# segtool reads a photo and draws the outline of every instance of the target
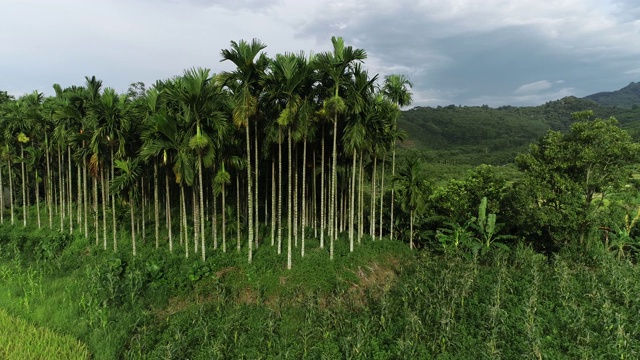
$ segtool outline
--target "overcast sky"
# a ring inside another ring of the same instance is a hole
[[[220,50],[228,47],[231,40],[258,38],[267,45],[266,52],[270,56],[287,51],[329,51],[331,35],[342,36],[346,43],[366,50],[369,56],[365,63],[371,74],[407,74],[414,84],[414,105],[537,105],[569,95],[584,96],[597,92],[615,90],[640,79],[640,3],[636,0],[437,0],[417,1],[395,0],[99,0],[0,0],[0,89],[17,96],[35,89],[52,95],[52,84],[83,85],[85,75],[96,75],[106,85],[124,93],[131,82],[141,81],[147,84],[181,74],[186,67],[207,67],[216,72],[230,69],[229,64],[220,63]]]

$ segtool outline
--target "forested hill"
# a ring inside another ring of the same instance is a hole
[[[424,150],[428,158],[434,161],[473,164],[483,163],[500,165],[512,162],[516,154],[541,137],[550,129],[563,131],[568,130],[572,122],[571,114],[578,111],[593,110],[598,117],[616,117],[620,122],[622,127],[630,131],[636,139],[640,138],[640,110],[600,105],[593,100],[576,98],[571,96],[534,107],[521,107],[505,106],[497,108],[491,108],[487,106],[461,106],[451,105],[444,107],[418,107],[403,112],[398,124],[408,135],[402,147]]]
[[[587,96],[583,99],[592,100],[602,105],[607,106],[629,109],[640,106],[640,82],[632,82],[624,88],[610,92],[601,92]]]

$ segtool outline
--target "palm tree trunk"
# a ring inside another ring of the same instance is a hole
[[[38,178],[38,171],[36,166],[35,175],[35,191],[36,203],[37,219],[38,227],[40,230],[41,226],[40,205],[39,191]]]
[[[287,215],[288,215],[287,222],[287,247],[287,269],[291,269],[292,263],[292,210],[292,183],[293,179],[292,174],[292,154],[291,147],[292,143],[291,138],[291,130],[289,126],[288,133],[288,189],[287,204],[288,208]]]
[[[410,249],[412,249],[414,248],[413,239],[413,232],[414,214],[414,209],[410,210]]]
[[[93,206],[94,218],[94,222],[95,238],[96,236],[95,242],[96,248],[99,244],[99,230],[98,207],[98,187],[97,178],[93,176]],[[104,250],[106,250],[106,241],[104,245]]]
[[[24,158],[24,148],[22,142],[20,146],[21,150],[21,157],[24,161],[21,161],[22,185],[22,197],[23,219],[23,227],[26,227],[27,223],[27,216],[26,195],[26,182]]]
[[[103,244],[105,251],[107,247],[107,239],[106,216],[106,202],[105,175],[104,166],[100,166],[100,176],[102,203],[102,213],[103,235]],[[117,250],[117,242],[114,238],[113,248],[115,253]]]
[[[146,231],[145,216],[146,212],[145,201],[146,196],[145,191],[145,185],[144,176],[141,176],[140,180],[141,192],[141,198],[140,196],[141,202],[141,216],[139,221],[141,224],[142,229],[141,233],[141,237],[143,244],[146,242]]]
[[[189,256],[189,245],[187,233],[186,207],[186,201],[184,191],[184,186],[181,180],[180,185],[180,190],[181,212],[181,240],[183,243],[185,250],[185,257],[188,258]]]
[[[117,239],[116,240],[117,234],[116,209],[115,194],[111,193],[108,186],[108,181],[107,183],[106,194],[107,196],[104,202],[109,203],[109,194],[111,201],[112,219],[113,233],[114,247],[116,245]],[[111,175],[110,179],[113,179],[115,176],[115,166],[113,146],[110,147],[111,157]],[[106,225],[106,219],[105,222]],[[106,229],[105,232],[106,235]]]
[[[364,191],[363,193],[364,185],[364,174],[363,153],[361,149],[359,159],[359,179],[358,194],[359,200],[358,211],[359,215],[358,226],[358,244],[361,245],[362,238],[364,233]]]
[[[197,254],[199,251],[199,232],[200,228],[199,219],[200,219],[198,202],[196,198],[196,184],[191,188],[192,190],[192,208],[193,212],[192,214],[194,242],[194,254]]]
[[[136,256],[136,235],[135,231],[134,202],[131,195],[129,197],[130,210],[131,226],[132,246],[132,252],[133,256]]]
[[[392,183],[391,191],[391,195],[390,222],[390,240],[394,240],[394,201],[395,187]],[[392,179],[395,179],[395,154],[396,156],[395,139],[392,146]]]
[[[173,251],[172,230],[171,208],[170,195],[169,176],[168,171],[165,171],[165,210],[166,222],[168,233],[169,249],[171,253]]]
[[[357,154],[355,146],[353,150],[353,155],[351,183],[351,202],[350,209],[349,234],[350,248],[350,252],[354,252],[354,226],[355,204],[355,196],[356,166]]]
[[[320,248],[324,248],[324,239],[325,217],[325,140],[324,123],[322,129],[321,154],[321,171],[320,206]]]
[[[271,190],[272,195],[271,202],[271,246],[273,247],[275,244],[276,217],[276,188],[275,159],[272,158],[272,172],[271,185],[272,183]]]
[[[223,252],[226,252],[226,211],[225,196],[226,198],[225,191],[225,186],[224,181],[221,186],[221,192],[222,220],[221,218],[222,224],[222,246]]]
[[[307,146],[307,141],[306,136],[303,140],[303,145],[302,168],[302,184],[301,197],[302,195],[301,202],[302,202],[301,207],[302,211],[301,222],[301,257],[304,257],[305,253],[305,234],[306,218],[305,220],[306,212],[306,177],[306,168]]]
[[[292,194],[293,198],[293,225],[294,243],[294,247],[298,248],[298,239],[299,241],[298,232],[298,223],[299,209],[298,196],[299,188],[298,181],[299,183],[298,174],[298,168],[297,159],[295,159],[295,164],[293,172],[293,190]]]
[[[375,230],[376,212],[375,214],[376,206],[376,184],[377,162],[377,156],[374,156],[374,164],[372,176],[371,187],[371,201],[370,224],[370,235],[375,242]]]
[[[64,231],[65,207],[65,200],[64,181],[64,177],[62,173],[63,171],[62,163],[61,146],[58,146],[57,152],[58,154],[58,179],[59,197],[60,201],[59,203],[60,209],[59,213],[60,219],[60,231]]]
[[[218,242],[217,221],[217,195],[216,197],[215,192],[212,188],[213,199],[212,197],[212,232],[214,245],[214,249],[218,249]]]
[[[9,181],[9,192],[10,196],[9,197],[10,205],[11,225],[14,225],[14,197],[13,184],[12,177],[13,179],[11,162],[9,159],[8,163]]]
[[[330,260],[333,260],[334,256],[334,243],[337,238],[338,232],[336,227],[337,193],[337,145],[338,117],[336,112],[334,119],[333,145],[332,166],[332,170],[331,193],[330,197],[331,201],[330,212],[329,217],[332,223],[332,233],[330,236]]]
[[[202,171],[202,156],[200,152],[198,154],[199,192],[199,208],[200,216],[199,221],[201,237],[200,239],[201,251],[202,260],[205,261],[206,257],[205,248],[205,232],[204,227],[205,221],[204,212],[205,214],[204,207],[204,187]]]
[[[279,187],[278,194],[278,231],[277,254],[280,255],[282,250],[282,197],[283,199],[282,182],[282,147],[281,130],[282,129],[278,128],[278,144],[279,164],[278,187]]]
[[[83,212],[83,201],[84,203],[82,188],[82,172],[80,164],[76,164],[77,180],[77,187],[76,185],[77,193],[76,197],[77,201],[77,210],[76,215],[78,231],[82,234],[83,226],[82,218]]]
[[[84,203],[83,201],[84,221],[84,225],[85,237],[89,237],[88,228],[88,208],[89,200],[88,196],[87,171],[87,162],[84,156],[82,161],[83,167],[83,195]]]
[[[255,177],[255,184],[253,184],[255,199],[254,197],[255,209],[254,225],[255,229],[255,248],[258,249],[259,245],[259,200],[258,193],[259,187],[258,183],[259,175],[258,140],[258,133],[257,120],[254,123],[254,141],[255,163],[255,167],[254,171]]]
[[[379,239],[382,239],[383,231],[383,211],[384,189],[384,176],[385,172],[386,156],[383,160],[381,172],[381,183],[380,198],[379,219]]]
[[[252,174],[250,140],[250,127],[247,120],[247,126],[245,127],[246,139],[247,165],[247,203],[248,225],[248,262],[251,263],[252,262],[253,244],[253,205],[252,182]]]
[[[49,228],[53,230],[53,214],[52,191],[52,179],[50,167],[50,156],[49,149],[48,136],[45,131],[45,143],[46,165],[46,169],[47,173],[46,177],[47,179],[46,194],[46,199],[48,211],[49,223]],[[2,181],[0,181],[0,184],[2,184]],[[4,209],[3,205],[1,209]]]
[[[154,159],[154,208],[155,230],[155,246],[157,250],[159,247],[159,226],[160,222],[159,207],[159,192],[158,185],[159,187],[158,174],[158,168],[157,159]]]
[[[240,175],[236,174],[236,224],[237,246],[237,252],[240,253],[241,249],[241,235],[240,231],[241,227],[240,218],[240,213],[241,209],[240,204],[240,185],[239,176]]]
[[[71,147],[67,146],[67,150],[68,169],[67,167],[68,173],[68,201],[69,223],[69,230],[72,235],[73,233],[73,219],[72,194],[73,190],[72,183],[72,178],[71,155]]]

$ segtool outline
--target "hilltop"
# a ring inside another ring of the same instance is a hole
[[[497,165],[503,165],[512,162],[516,154],[524,150],[549,130],[565,131],[570,128],[572,121],[571,113],[592,109],[597,117],[607,118],[613,116],[620,121],[621,127],[629,131],[636,139],[640,137],[640,111],[637,106],[622,106],[623,103],[629,105],[634,91],[640,100],[640,83],[632,83],[616,92],[595,94],[582,98],[571,96],[537,106],[527,107],[504,106],[497,108],[486,106],[459,106],[417,107],[403,112],[399,120],[399,127],[407,133],[407,138],[403,144],[404,149],[414,149],[426,152],[429,159],[440,162],[475,165],[483,163]]]

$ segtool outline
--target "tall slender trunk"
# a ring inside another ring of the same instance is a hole
[[[254,168],[255,180],[255,184],[252,185],[254,189],[254,195],[255,213],[254,222],[255,248],[257,249],[259,245],[259,199],[258,195],[259,185],[258,178],[259,180],[259,170],[258,145],[258,130],[257,121],[254,121],[254,141],[255,163]]]
[[[271,192],[272,195],[271,200],[271,246],[275,246],[275,241],[276,219],[276,190],[275,159],[272,158],[272,165]]]
[[[21,150],[21,157],[24,161],[21,161],[22,186],[22,197],[23,219],[23,227],[26,227],[27,223],[27,216],[26,195],[26,176],[25,171],[24,152],[24,148],[22,142],[20,146]]]
[[[390,240],[394,240],[394,202],[395,186],[392,182],[391,192],[391,196],[390,221]],[[395,179],[395,160],[396,150],[395,139],[392,146],[392,179]]]
[[[330,238],[330,260],[333,260],[334,256],[334,243],[338,236],[338,232],[336,227],[337,193],[337,141],[338,121],[338,117],[337,112],[334,117],[333,147],[332,164],[332,170],[331,193],[330,197],[331,201],[329,218],[330,217],[332,226]],[[337,90],[336,95],[337,97]]]
[[[13,178],[11,161],[9,159],[8,164],[9,186],[9,195],[10,209],[11,225],[14,225],[14,198],[13,183],[12,178]]]
[[[102,214],[103,234],[103,238],[104,248],[106,251],[107,245],[107,240],[106,217],[106,206],[105,179],[105,175],[104,166],[100,166],[100,171],[101,194],[102,200]],[[114,241],[113,246],[114,252],[118,251],[117,250],[117,241]]]
[[[240,215],[241,210],[240,203],[240,185],[239,176],[240,175],[236,174],[236,225],[237,247],[237,252],[240,253],[241,249],[241,233],[240,228],[241,230]]]
[[[141,209],[141,216],[139,221],[141,224],[142,231],[141,232],[141,238],[144,245],[146,238],[146,224],[145,217],[146,211],[145,200],[146,196],[145,191],[145,185],[144,176],[141,176],[140,180],[141,190],[141,205],[140,203]]]
[[[245,128],[246,132],[246,141],[247,163],[247,203],[248,225],[248,262],[251,263],[253,254],[253,240],[254,236],[253,231],[253,205],[252,182],[252,174],[250,140],[250,127],[247,120],[247,124]]]
[[[49,228],[53,230],[53,213],[52,190],[52,179],[50,167],[50,156],[49,149],[48,136],[45,131],[45,143],[46,165],[46,169],[47,173],[46,177],[47,181],[46,192],[46,199],[48,211],[49,223]],[[0,179],[0,185],[2,182]],[[1,207],[4,209],[4,206]]]
[[[324,248],[325,216],[325,140],[324,123],[322,129],[321,154],[321,175],[320,198],[320,248]]]
[[[58,146],[57,152],[58,154],[58,180],[59,200],[60,230],[64,232],[65,208],[65,192],[63,171],[62,160],[62,155],[61,146]]]
[[[109,196],[111,200],[110,206],[112,214],[112,223],[113,229],[112,227],[114,246],[116,245],[117,239],[117,233],[116,210],[116,206],[115,195],[110,190],[108,186],[108,182],[107,181],[106,196],[105,202],[108,203]],[[111,172],[110,179],[112,180],[115,176],[115,166],[113,146],[111,146],[110,149],[111,159],[110,157],[111,163]],[[106,219],[104,223],[106,224]],[[105,233],[106,235],[106,228]]]
[[[193,225],[194,247],[194,254],[197,254],[199,251],[199,233],[200,229],[199,218],[200,220],[199,211],[199,207],[198,202],[196,198],[196,184],[191,188],[192,190],[192,211],[193,209],[192,217]]]
[[[158,168],[157,159],[154,159],[154,208],[155,230],[155,246],[157,250],[159,247],[159,228],[160,224],[159,203],[159,192],[158,185],[159,187],[158,174]]]
[[[200,152],[198,154],[198,163],[199,171],[198,169],[199,183],[199,209],[200,217],[199,221],[200,229],[200,236],[201,253],[202,259],[204,262],[206,258],[205,247],[205,231],[204,227],[205,223],[204,191],[204,187],[202,171],[202,156]]]
[[[299,202],[298,200],[299,196],[299,192],[298,163],[297,156],[294,160],[293,175],[293,190],[292,194],[293,198],[293,208],[292,206],[293,214],[293,227],[294,243],[294,247],[298,248],[298,242],[299,238],[298,234]]]
[[[377,163],[377,154],[374,158],[374,164],[372,176],[371,187],[371,199],[370,222],[370,235],[375,242],[376,216],[376,185]]]
[[[68,166],[67,170],[68,176],[68,202],[69,224],[69,230],[72,235],[73,233],[73,209],[72,202],[73,204],[72,194],[73,190],[72,183],[72,178],[71,155],[71,147],[67,145],[67,154]]]
[[[292,184],[293,180],[292,171],[292,151],[291,130],[289,126],[288,133],[288,189],[287,204],[288,208],[287,215],[288,215],[287,220],[287,268],[291,270],[292,262],[292,200]]]
[[[225,186],[224,181],[221,186],[221,193],[222,219],[221,217],[222,225],[222,248],[223,252],[226,252],[226,217],[225,190]]]
[[[278,169],[279,167],[278,184],[278,227],[277,255],[281,254],[282,248],[282,200],[283,196],[282,185],[282,141],[281,130],[282,129],[278,128],[278,150],[279,162]]]
[[[99,244],[99,230],[98,207],[98,185],[97,178],[94,176],[92,181],[93,185],[93,207],[94,219],[95,241],[95,245],[98,246]],[[104,245],[104,250],[106,250],[106,242]]]
[[[184,242],[183,243],[185,250],[185,257],[188,258],[189,256],[189,246],[187,225],[186,214],[186,201],[184,191],[184,186],[182,180],[180,183],[180,190],[181,212],[181,238]]]
[[[301,207],[302,211],[301,222],[301,257],[304,257],[305,253],[305,234],[306,218],[305,220],[306,212],[306,168],[307,146],[307,141],[306,136],[303,140],[303,145],[302,168],[302,180],[301,184],[302,188],[301,193]]]
[[[312,214],[314,233],[314,237],[317,238],[318,236],[318,227],[317,208],[318,204],[317,203],[317,182],[316,173],[317,175],[316,168],[316,152],[314,149],[313,154],[313,171],[312,175],[313,181],[313,195],[312,202],[313,200]]]
[[[41,226],[40,205],[39,189],[38,180],[38,171],[36,166],[35,173],[35,191],[36,203],[37,219],[38,227],[40,230]]]
[[[213,194],[212,201],[212,233],[213,237],[214,249],[218,249],[218,241],[217,220],[217,195],[216,197],[215,192],[212,188],[212,196]]]
[[[412,208],[410,211],[410,249],[412,249],[414,248],[413,237],[413,231],[414,215],[414,211]]]
[[[130,193],[129,199],[130,209],[131,227],[132,247],[132,252],[133,256],[136,256],[136,241],[135,222],[134,201]]]
[[[76,166],[77,184],[76,188],[77,192],[76,199],[77,199],[76,216],[78,230],[81,234],[83,231],[83,218],[82,220],[83,212],[83,201],[84,203],[82,188],[82,173],[81,164],[77,162]]]
[[[385,170],[386,158],[383,158],[383,160],[380,179],[381,178],[380,200],[379,217],[379,239],[382,239],[383,231],[383,212],[384,190],[384,180]]]
[[[359,216],[358,225],[358,243],[360,246],[362,239],[364,232],[364,191],[363,193],[364,185],[364,170],[363,159],[364,157],[361,149],[359,156],[359,175],[358,198],[359,198],[358,203],[358,218]]]
[[[349,214],[350,215],[349,228],[350,253],[354,251],[354,230],[355,200],[355,187],[356,189],[355,183],[356,179],[357,153],[355,146],[353,150],[353,155],[351,183],[351,202]]]
[[[87,164],[86,157],[83,157],[82,161],[83,171],[83,197],[84,225],[85,237],[89,237],[88,222],[88,209],[89,203],[88,192],[87,175],[88,177],[87,170]]]
[[[169,176],[168,171],[165,171],[165,210],[166,222],[168,233],[169,249],[171,253],[173,251],[172,230],[171,208],[170,195]]]

